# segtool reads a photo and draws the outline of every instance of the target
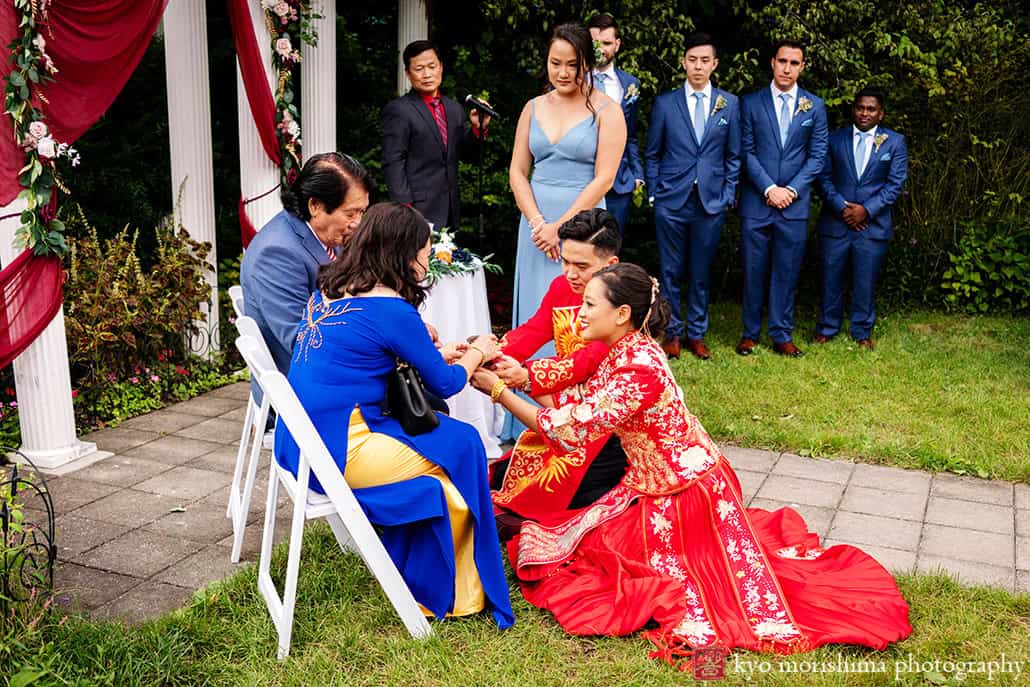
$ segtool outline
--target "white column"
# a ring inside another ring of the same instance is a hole
[[[76,436],[65,328],[62,308],[40,336],[13,362],[22,442],[20,450],[40,468],[55,469],[83,456],[96,452],[96,444],[79,441]],[[21,251],[12,247],[15,232],[20,223],[16,216],[10,219],[0,220],[0,264],[7,266]],[[0,210],[0,216],[21,212],[26,206],[25,200],[17,200]]]
[[[198,322],[202,335],[199,341],[191,342],[193,352],[203,355],[218,348],[217,262],[213,182],[212,143],[205,0],[174,0],[168,4],[164,17],[164,37],[171,160],[172,201],[179,202],[182,183],[181,206],[175,209],[183,225],[194,239],[212,244],[208,259],[211,269],[207,276],[211,289],[211,301],[200,306],[207,322]]]
[[[263,148],[252,114],[237,60],[237,101],[239,132],[241,194],[246,199],[255,198],[270,191],[267,195],[246,204],[246,212],[254,227],[258,230],[282,209],[278,186],[280,178],[279,168],[269,159]],[[272,50],[271,41],[259,1],[250,1],[248,5],[267,79],[274,98],[276,79],[272,66]],[[306,138],[302,130],[302,141]]]
[[[301,125],[304,157],[337,150],[336,121],[337,88],[336,73],[336,0],[322,0],[316,5],[322,18],[317,21],[314,27],[318,37],[318,46],[314,47],[304,44],[302,48],[301,79]]]
[[[427,6],[425,0],[398,0],[398,29],[397,88],[399,95],[409,91],[410,85],[404,72],[404,66],[402,55],[404,48],[412,41],[429,38],[429,19]]]

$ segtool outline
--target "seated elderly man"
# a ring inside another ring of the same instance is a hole
[[[316,287],[316,274],[319,266],[334,259],[339,248],[358,225],[367,208],[374,181],[366,169],[352,157],[333,152],[314,155],[307,160],[296,180],[282,195],[283,210],[265,224],[245,251],[240,269],[246,314],[256,320],[278,369],[284,374],[288,372],[296,331],[308,299]]]

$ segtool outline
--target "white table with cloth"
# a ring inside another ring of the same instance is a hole
[[[491,333],[491,325],[484,270],[480,268],[474,272],[442,276],[433,284],[421,309],[423,320],[436,328],[442,343],[465,341],[468,336]],[[461,392],[447,399],[451,416],[474,426],[482,438],[488,459],[495,459],[501,457],[501,450],[497,439],[503,423],[503,410],[491,402],[489,397],[467,385]]]

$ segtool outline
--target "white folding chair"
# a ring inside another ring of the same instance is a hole
[[[236,344],[262,391],[299,446],[300,454],[296,478],[273,459],[270,471],[258,575],[258,585],[278,633],[278,658],[282,661],[289,653],[295,605],[303,529],[306,520],[322,517],[326,518],[341,548],[357,552],[379,583],[409,633],[416,639],[430,636],[433,632],[405,582],[347,484],[306,412],[285,377],[262,356],[260,343],[250,336],[240,336]],[[270,575],[270,565],[278,491],[281,483],[293,503],[287,567],[283,594],[281,598]],[[310,491],[308,486],[313,472],[325,490],[325,496]]]
[[[251,499],[270,407],[269,399],[265,395],[261,402],[257,402],[252,391],[249,397],[232,480],[230,487],[226,516],[232,520],[233,532],[233,544],[231,552],[231,563],[239,562],[250,506]],[[239,314],[235,324],[241,336],[248,336],[253,338],[258,349],[255,355],[265,366],[275,369],[274,361],[263,339],[257,323],[253,318]]]
[[[229,288],[228,292],[230,296],[231,302],[237,318],[245,315],[243,288],[239,285],[234,285]]]

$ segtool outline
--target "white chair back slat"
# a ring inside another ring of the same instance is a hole
[[[237,339],[236,344],[247,363],[253,377],[299,447],[300,457],[297,477],[282,469],[273,460],[266,503],[265,524],[258,570],[259,586],[279,635],[279,659],[289,654],[304,520],[314,517],[326,517],[341,547],[358,553],[377,580],[410,634],[417,639],[433,634],[427,620],[386,550],[285,376],[276,370],[270,359],[263,360],[260,340],[244,334]],[[281,482],[294,503],[284,595],[280,598],[269,573],[278,488]],[[310,474],[316,475],[325,492],[324,498],[308,490]]]
[[[231,562],[236,563],[240,560],[253,489],[270,408],[270,401],[264,397],[259,404],[252,393],[249,398],[231,483],[226,515],[231,519],[233,527],[233,543],[230,555]],[[235,324],[240,334],[252,337],[257,345],[254,355],[263,367],[274,366],[270,352],[261,335],[259,326],[253,318],[238,313]],[[237,285],[229,290],[237,289],[242,299],[242,291]]]
[[[242,287],[239,285],[232,285],[228,291],[233,308],[237,318],[245,315],[244,296]]]

